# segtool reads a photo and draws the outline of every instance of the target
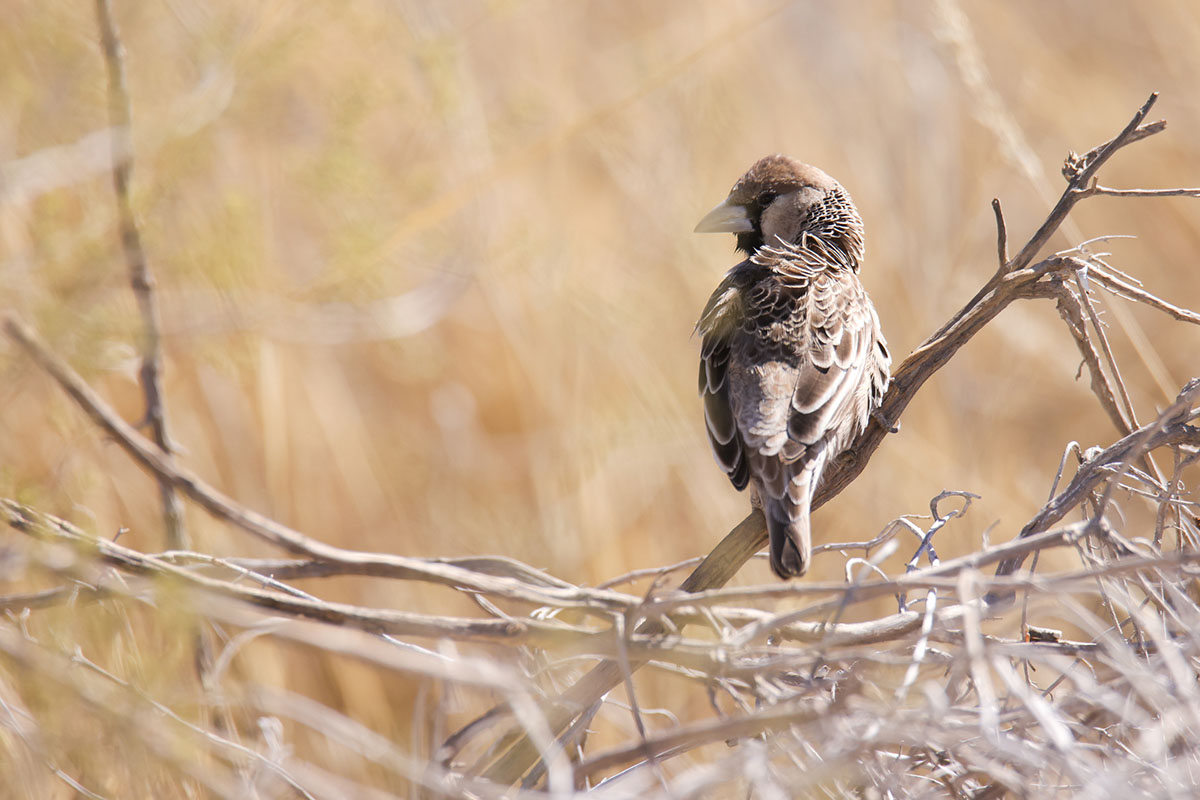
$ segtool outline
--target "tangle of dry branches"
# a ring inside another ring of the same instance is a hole
[[[690,796],[744,787],[793,795],[822,786],[852,795],[869,785],[894,796],[915,796],[935,785],[953,796],[1113,796],[1113,786],[1135,794],[1180,795],[1200,775],[1199,607],[1195,585],[1200,556],[1196,495],[1184,478],[1200,456],[1200,377],[1187,382],[1169,406],[1140,424],[1096,311],[1094,287],[1194,324],[1200,316],[1157,297],[1083,246],[1037,259],[1077,203],[1092,197],[1200,196],[1200,189],[1112,189],[1098,183],[1098,172],[1119,150],[1165,129],[1165,122],[1146,122],[1153,94],[1115,138],[1065,162],[1066,190],[1034,234],[1012,257],[1002,207],[995,201],[998,267],[969,302],[900,364],[879,414],[825,479],[815,505],[826,503],[856,478],[926,381],[1012,302],[1053,299],[1088,370],[1093,394],[1118,431],[1108,447],[1069,448],[1047,503],[1007,542],[943,563],[934,549],[941,530],[963,525],[973,494],[949,491],[933,498],[928,526],[900,517],[872,540],[817,548],[821,557],[845,557],[846,581],[721,588],[766,541],[761,515],[751,513],[700,562],[675,592],[662,589],[669,567],[645,596],[612,588],[647,575],[620,576],[601,588],[578,587],[508,558],[423,559],[334,548],[253,511],[217,491],[169,454],[164,424],[154,426],[153,442],[128,424],[23,321],[7,314],[2,329],[109,436],[164,487],[164,502],[177,491],[214,516],[291,554],[287,559],[220,558],[177,546],[158,554],[138,552],[11,499],[0,501],[6,525],[30,537],[33,557],[55,588],[0,598],[14,624],[0,627],[0,656],[23,669],[40,671],[62,691],[144,743],[170,772],[218,796],[237,796],[249,775],[308,798],[366,791],[278,750],[247,748],[229,731],[195,724],[135,686],[21,628],[22,615],[88,603],[128,603],[163,614],[178,597],[203,624],[236,630],[205,669],[204,686],[228,704],[287,720],[347,747],[432,796],[531,797],[587,791],[601,797]],[[470,691],[494,705],[466,721],[436,711],[439,736],[427,758],[416,758],[329,707],[232,674],[229,663],[257,637],[344,655],[376,669]],[[293,586],[293,581],[336,576],[416,581],[469,597],[487,614],[482,618],[419,614],[332,602]],[[703,722],[655,726],[632,677],[643,667],[706,693],[714,712]],[[1020,573],[1023,561],[1056,548],[1077,552],[1083,567],[1072,571]],[[631,728],[622,742],[590,748],[587,733],[600,714],[628,716]],[[151,309],[143,374],[153,417],[158,354]],[[903,575],[885,575],[878,563],[912,536],[912,556]],[[996,632],[987,621],[1021,599],[1021,629]],[[36,731],[15,712],[7,726],[34,753],[44,752]],[[144,309],[154,305],[134,247],[127,249]],[[1154,520],[1153,531],[1131,532],[1124,524],[1136,504]],[[183,742],[205,753],[210,769],[178,756]],[[867,604],[895,596],[895,613],[871,616]],[[1045,615],[1069,626],[1075,638],[1029,621]],[[715,745],[708,757],[677,766],[684,756]],[[519,649],[521,658],[495,659],[501,648]],[[624,687],[626,709],[615,705],[615,688]],[[1059,486],[1071,453],[1075,472]],[[75,780],[51,762],[62,781]],[[128,128],[128,111],[113,123]]]

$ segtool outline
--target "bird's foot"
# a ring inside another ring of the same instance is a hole
[[[894,434],[899,432],[900,428],[899,422],[893,425],[882,413],[879,409],[875,409],[871,413],[872,418],[885,430],[889,433]]]

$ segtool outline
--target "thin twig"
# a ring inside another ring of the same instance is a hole
[[[1102,270],[1092,270],[1091,278],[1112,293],[1130,300],[1144,304],[1168,314],[1178,320],[1200,325],[1200,315],[1196,312],[1169,303],[1126,280]]]
[[[1128,431],[1129,425],[1116,398],[1116,394],[1101,364],[1100,356],[1089,337],[1083,309],[1078,298],[1062,277],[1057,275],[1035,287],[1037,296],[1054,299],[1059,314],[1075,342],[1090,376],[1090,384],[1092,392],[1116,429],[1120,431]]]
[[[1192,441],[1200,430],[1178,423],[1179,418],[1194,407],[1200,399],[1200,377],[1190,381],[1179,394],[1175,402],[1161,413],[1158,418],[1126,436],[1106,449],[1095,453],[1082,465],[1066,488],[1040,511],[1022,530],[1018,538],[1035,535],[1057,522],[1081,501],[1084,495],[1103,480],[1112,477],[1112,467],[1119,465],[1118,474],[1152,448]],[[997,576],[1010,574],[1020,567],[1023,556],[1005,560],[997,569]]]
[[[10,526],[34,536],[67,544],[84,552],[90,552],[101,561],[133,574],[168,579],[201,592],[236,599],[264,609],[350,628],[376,633],[481,641],[524,641],[549,643],[566,631],[586,632],[582,629],[557,622],[545,622],[532,619],[512,620],[486,620],[431,616],[399,611],[374,610],[346,604],[315,600],[275,591],[237,585],[233,583],[204,576],[102,538],[90,536],[62,520],[36,512],[7,500],[0,500],[0,511]]]
[[[999,267],[1002,270],[1007,270],[1009,261],[1007,241],[1007,229],[1000,200],[997,198],[993,198],[992,203],[997,229],[997,251]]]
[[[335,565],[358,574],[428,581],[445,585],[474,589],[541,605],[576,602],[581,607],[587,606],[624,608],[629,597],[616,592],[578,587],[547,579],[536,585],[510,577],[493,577],[440,560],[428,560],[390,555],[365,553],[331,546],[293,530],[278,522],[239,505],[166,456],[155,446],[131,428],[67,365],[53,354],[30,329],[11,315],[5,315],[1,328],[32,357],[94,421],[141,464],[155,474],[169,479],[208,512],[284,549]],[[526,566],[525,573],[537,572]]]
[[[1082,156],[1072,156],[1063,170],[1068,179],[1068,185],[1060,199],[1039,228],[1011,262],[1013,269],[1021,269],[1032,261],[1061,225],[1077,202],[1087,196],[1087,189],[1098,171],[1118,150],[1139,140],[1158,133],[1165,129],[1166,123],[1162,120],[1142,126],[1142,122],[1157,100],[1159,94],[1154,91],[1121,132],[1107,142],[1094,148]]]
[[[1116,389],[1124,422],[1121,432],[1126,433],[1139,426],[1134,408],[1102,324],[1092,303],[1086,282],[1087,264],[1074,271],[1073,278],[1078,291],[1077,298],[1091,324],[1091,328],[1100,345],[1100,351],[1104,357],[1104,361]]]
[[[1156,197],[1174,197],[1183,196],[1200,197],[1200,188],[1150,189],[1115,189],[1102,186],[1097,184],[1087,190],[1088,196],[1137,197],[1141,198]]]
[[[127,87],[122,46],[112,12],[109,0],[96,0],[96,11],[101,34],[101,43],[108,75],[110,123],[112,127],[112,174],[117,203],[120,239],[142,320],[140,379],[146,404],[145,424],[149,426],[152,438],[168,463],[172,460],[173,445],[169,435],[163,383],[162,324],[154,277],[149,267],[130,195],[130,185],[134,168],[131,104]],[[188,549],[189,543],[181,501],[172,482],[160,476],[158,480],[166,530],[167,546],[172,549]]]

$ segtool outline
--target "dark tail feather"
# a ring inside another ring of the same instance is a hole
[[[786,499],[780,500],[768,499],[764,508],[770,543],[770,560],[773,571],[782,579],[800,577],[807,571],[811,557],[811,537],[808,496],[803,502],[794,506]]]

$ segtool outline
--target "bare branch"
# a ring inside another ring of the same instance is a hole
[[[68,544],[75,548],[94,553],[96,558],[132,574],[168,579],[201,592],[238,600],[263,609],[368,632],[474,641],[539,641],[547,645],[565,631],[585,632],[562,623],[533,620],[483,620],[422,615],[399,611],[384,611],[304,598],[273,591],[240,586],[231,582],[209,578],[107,540],[90,536],[62,520],[35,512],[8,500],[0,500],[0,508],[10,526],[36,537]],[[479,576],[477,580],[485,585],[489,579]]]
[[[617,592],[572,586],[569,590],[529,584],[514,578],[497,577],[438,562],[392,555],[366,553],[325,546],[330,563],[341,568],[343,574],[370,575],[410,580],[420,580],[452,587],[465,589],[527,603],[579,608],[603,614],[605,609],[623,610],[637,600]],[[93,543],[107,559],[137,571],[143,571],[157,565],[168,568],[172,575],[183,575],[200,580],[207,580],[189,570],[174,566],[169,561],[141,554],[108,541],[91,537],[64,521],[35,511],[10,500],[0,498],[0,511],[10,526],[28,533],[46,532],[75,543]]]
[[[1078,290],[1077,300],[1091,324],[1091,328],[1100,345],[1100,350],[1104,357],[1104,362],[1115,386],[1122,414],[1123,424],[1117,429],[1127,433],[1139,424],[1130,398],[1106,335],[1088,293],[1088,288],[1085,282],[1086,278],[1087,264],[1075,270],[1072,277]]]
[[[895,372],[880,410],[846,451],[849,457],[834,465],[826,474],[812,504],[815,509],[835,496],[856,477],[925,381],[949,361],[966,342],[1015,300],[1047,295],[1046,281],[1060,279],[1080,262],[1072,256],[1053,256],[1030,267],[1031,262],[1062,224],[1076,203],[1085,198],[1098,170],[1121,148],[1166,129],[1164,121],[1142,124],[1158,96],[1153,93],[1117,136],[1081,156],[1071,155],[1064,170],[1069,185],[1042,225],[1014,257],[1006,259],[1007,237],[998,202],[994,206],[997,215],[1000,268],[968,303],[951,320],[913,352]],[[766,532],[761,513],[754,511],[729,534],[682,585],[685,592],[699,592],[723,585],[742,564],[766,544]],[[610,662],[602,662],[561,696],[546,717],[556,731],[622,680],[620,669]],[[483,772],[488,779],[504,784],[514,783],[528,770],[535,756],[526,742],[519,740]],[[1173,427],[1174,440],[1160,439],[1144,430],[1122,440],[1123,452],[1136,452],[1138,459],[1147,453],[1152,439],[1160,445],[1185,440],[1191,435]],[[1104,384],[1097,356],[1093,377],[1112,399],[1110,410],[1122,433],[1129,430],[1111,387]],[[1062,511],[1031,522],[1021,534],[1041,532],[1060,518],[1071,505],[1063,503]],[[1077,342],[1085,352],[1094,354],[1084,328],[1077,329]],[[649,625],[648,632],[659,632],[659,626]],[[996,595],[987,599],[998,603]],[[475,770],[485,768],[477,762]],[[1019,563],[1019,558],[1005,563]]]
[[[1200,188],[1152,189],[1115,189],[1102,186],[1097,184],[1087,190],[1087,196],[1136,197],[1144,198],[1153,197],[1176,197],[1181,196],[1200,197]]]
[[[1037,296],[1054,299],[1060,316],[1067,325],[1068,330],[1075,342],[1091,377],[1091,389],[1117,430],[1128,431],[1130,426],[1122,411],[1108,377],[1101,364],[1099,354],[1091,342],[1079,300],[1061,277],[1055,277],[1037,286]]]
[[[1200,314],[1171,304],[1131,283],[1105,271],[1093,269],[1091,273],[1091,278],[1109,291],[1121,297],[1141,303],[1166,313],[1178,320],[1200,325]]]
[[[1012,269],[1020,269],[1030,263],[1058,229],[1076,203],[1086,195],[1086,190],[1099,169],[1121,148],[1164,130],[1166,125],[1165,120],[1142,126],[1142,122],[1159,97],[1156,91],[1151,95],[1122,131],[1109,141],[1092,149],[1082,156],[1070,154],[1062,172],[1069,182],[1067,188],[1044,222],[1021,250],[1012,260]]]
[[[1181,443],[1200,444],[1200,429],[1183,424],[1200,398],[1200,378],[1193,378],[1182,390],[1174,403],[1162,412],[1157,419],[1124,437],[1109,447],[1091,455],[1065,489],[1039,512],[1021,531],[1019,538],[1030,536],[1045,530],[1058,521],[1080,503],[1085,494],[1102,480],[1111,477],[1111,471],[1115,466],[1122,472],[1130,463],[1156,447]],[[1007,575],[1020,568],[1023,557],[1005,560],[997,569],[997,575]]]
[[[173,447],[169,434],[163,387],[162,328],[161,314],[155,295],[155,281],[149,267],[130,196],[130,185],[134,168],[131,105],[127,88],[122,47],[109,0],[96,0],[96,9],[109,85],[109,113],[112,132],[113,183],[117,201],[120,238],[143,322],[140,378],[146,403],[145,423],[149,425],[152,437],[169,463]],[[161,476],[158,480],[166,530],[167,547],[183,550],[189,546],[182,504],[173,484]]]
[[[580,777],[595,774],[638,759],[677,755],[708,743],[750,738],[757,735],[811,722],[817,719],[822,712],[828,713],[827,709],[810,711],[784,710],[749,715],[740,719],[715,720],[684,727],[634,745],[612,749],[587,759],[576,767],[576,775]]]

